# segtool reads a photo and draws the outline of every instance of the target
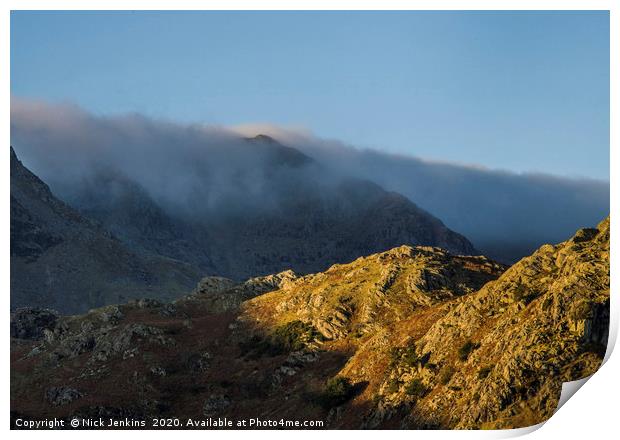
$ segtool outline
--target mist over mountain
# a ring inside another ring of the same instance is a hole
[[[400,193],[443,220],[447,226],[464,234],[485,254],[510,263],[543,243],[564,240],[577,228],[594,224],[609,212],[609,182],[535,174],[519,174],[458,165],[432,162],[370,150],[360,150],[335,141],[324,140],[307,133],[272,127],[231,128],[199,125],[184,125],[152,119],[137,114],[114,117],[94,116],[72,105],[52,105],[40,102],[12,99],[11,130],[12,143],[26,164],[46,181],[63,199],[100,219],[111,213],[105,206],[115,197],[138,197],[151,215],[141,219],[163,224],[160,232],[180,218],[191,232],[177,239],[184,241],[196,235],[195,224],[207,218],[213,224],[229,225],[232,219],[254,218],[266,225],[271,224],[270,216],[281,209],[292,210],[299,197],[311,194],[318,205],[344,213],[356,203],[344,206],[346,197],[333,196],[336,191],[343,195],[351,178],[373,181],[388,191]],[[364,190],[356,189],[358,200],[368,201],[367,190],[372,194],[378,188],[364,182]],[[118,228],[118,218],[107,223],[111,230],[127,234],[127,228]],[[272,136],[248,141],[261,132]],[[243,231],[247,225],[238,224],[234,231]],[[315,230],[323,230],[322,222],[316,222]],[[160,241],[164,245],[171,238],[163,236]]]
[[[116,237],[136,251],[159,255],[186,262],[206,274],[224,276],[239,280],[291,269],[300,273],[310,273],[402,244],[439,246],[457,254],[477,253],[472,244],[463,236],[445,227],[442,222],[400,194],[386,191],[371,181],[336,173],[310,157],[267,136],[244,137],[230,130],[197,126],[184,126],[155,121],[139,116],[112,118],[95,117],[69,106],[56,108],[34,103],[14,106],[13,135],[17,149],[60,197],[87,217],[96,220]]]
[[[569,238],[574,230],[586,225],[593,226],[609,213],[610,190],[608,181],[577,177],[562,177],[539,172],[521,173],[488,169],[478,166],[427,161],[416,157],[387,153],[370,149],[362,150],[335,140],[321,139],[307,132],[272,126],[258,125],[239,128],[241,132],[249,134],[259,131],[275,137],[335,169],[338,173],[370,179],[388,190],[399,192],[442,219],[447,226],[465,235],[486,255],[507,263],[512,263],[529,254],[543,243],[554,243]]]

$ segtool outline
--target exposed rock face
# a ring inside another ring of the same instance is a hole
[[[203,273],[226,277],[237,281],[289,270],[304,274],[324,270],[334,263],[347,263],[361,256],[383,251],[402,245],[426,245],[440,247],[456,254],[476,254],[473,245],[463,236],[450,230],[438,219],[399,194],[387,191],[368,181],[333,176],[321,165],[297,150],[283,145],[267,135],[240,141],[250,157],[259,156],[251,170],[243,168],[229,181],[221,182],[207,170],[201,178],[203,189],[192,196],[193,204],[189,214],[155,199],[130,176],[121,175],[112,171],[101,172],[83,184],[71,185],[65,196],[71,205],[89,217],[97,219],[110,231],[135,250],[143,250],[183,261],[201,269]],[[217,199],[210,204],[206,200],[212,196]],[[258,180],[260,185],[246,184]],[[191,196],[185,193],[178,196],[185,198]]]
[[[360,258],[347,265],[335,265],[322,273],[302,277],[283,286],[278,290],[246,302],[242,307],[250,320],[275,323],[293,318],[312,324],[327,339],[337,339],[353,333],[358,336],[376,331],[387,323],[396,322],[410,315],[413,311],[473,292],[497,276],[506,268],[483,257],[454,256],[439,248],[402,246],[383,253]]]
[[[64,387],[53,387],[48,389],[46,393],[46,398],[51,404],[56,406],[68,404],[83,396],[79,391],[72,388]]]
[[[288,285],[298,277],[293,271],[289,270],[280,273],[259,277],[251,278],[242,283],[236,283],[229,279],[221,277],[205,277],[198,284],[196,288],[192,293],[181,300],[186,303],[188,302],[197,303],[202,307],[206,306],[209,311],[223,312],[237,309],[242,302],[246,300],[270,291],[275,290]]]
[[[11,331],[10,333],[12,338],[29,339],[39,339],[43,337],[44,331],[55,327],[57,321],[59,316],[56,312],[47,309],[25,308],[20,308],[11,313],[11,318],[10,325]]]
[[[579,231],[573,239],[555,246],[547,245],[508,269],[483,257],[456,256],[437,248],[404,246],[335,266],[322,273],[300,276],[287,272],[237,283],[221,279],[204,279],[195,292],[170,304],[142,300],[92,311],[84,316],[60,317],[42,341],[13,340],[11,401],[14,413],[32,417],[69,417],[103,413],[113,418],[131,417],[269,417],[274,414],[292,420],[324,420],[329,428],[457,428],[520,427],[538,423],[553,415],[563,382],[593,374],[601,363],[607,338],[609,315],[609,219],[596,228]],[[56,406],[49,398],[43,408],[40,397],[59,383],[88,397]]]
[[[198,284],[196,288],[193,292],[195,294],[217,294],[225,291],[230,289],[235,285],[234,281],[223,277],[209,276],[202,279]]]
[[[148,295],[169,299],[189,291],[199,277],[194,269],[186,264],[158,256],[138,254],[128,249],[113,236],[56,198],[45,184],[22,165],[11,147],[11,308],[25,307],[49,307],[64,313],[84,312],[90,308],[141,296]]]
[[[211,395],[205,402],[203,409],[203,413],[205,417],[212,417],[216,416],[231,405],[230,399],[224,395]]]
[[[563,381],[575,380],[594,373],[599,366],[606,348],[609,320],[609,218],[595,229],[581,230],[570,240],[556,246],[546,245],[508,269],[498,280],[487,284],[476,294],[458,299],[443,317],[435,322],[421,338],[410,342],[421,359],[409,368],[395,368],[388,379],[403,385],[382,395],[384,405],[394,408],[412,405],[406,423],[416,425],[443,426],[461,428],[486,427],[504,428],[538,423],[551,416],[555,409]],[[429,394],[413,400],[402,388],[413,380],[419,380]],[[449,377],[444,374],[442,383],[442,372],[453,372]]]

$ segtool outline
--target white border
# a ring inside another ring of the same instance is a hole
[[[293,3],[280,0],[250,1],[236,0],[222,1],[156,0],[148,1],[124,0],[94,0],[87,3],[78,0],[50,1],[8,0],[3,3],[3,13],[0,20],[0,41],[1,55],[0,81],[4,106],[0,107],[3,122],[0,129],[7,147],[10,141],[10,80],[9,76],[10,50],[10,10],[37,9],[41,10],[60,9],[105,10],[115,9],[148,10],[208,9],[219,10],[249,9],[328,10],[352,9],[375,10],[575,10],[610,10],[610,54],[611,82],[610,121],[617,120],[619,97],[617,82],[620,73],[618,69],[619,41],[619,8],[617,2],[598,0],[522,0],[518,1],[462,0],[412,1],[392,0],[374,1],[304,0]],[[611,357],[577,394],[572,398],[541,428],[530,434],[534,438],[545,438],[551,436],[562,438],[610,438],[618,432],[617,397],[620,393],[620,361],[617,355]],[[9,287],[9,156],[7,151],[0,157],[5,173],[2,180],[2,243],[4,251],[1,271],[4,288],[2,309],[7,316],[10,308]],[[292,436],[310,439],[318,435],[340,437],[349,435],[374,437],[379,433],[357,431],[351,434],[345,431],[298,431],[294,432],[274,431],[233,432],[229,431],[183,431],[182,436],[228,438],[247,435],[263,438],[284,438]],[[612,122],[610,136],[611,184],[611,221],[612,225],[611,290],[617,292],[618,259],[615,251],[617,242],[615,238],[618,210],[618,181],[613,177],[618,167],[618,131]],[[523,430],[504,431],[391,431],[388,435],[397,438],[408,438],[422,436],[426,438],[499,438],[524,434],[533,430],[527,428]],[[2,339],[2,351],[4,358],[2,373],[7,392],[3,393],[1,410],[2,429],[9,430],[9,338]],[[611,339],[615,342],[618,326],[618,302],[614,293],[612,300]],[[48,431],[50,436],[81,438],[86,433],[73,431]],[[101,438],[113,435],[130,436],[132,432],[93,431],[86,435]],[[11,431],[9,435],[22,438],[34,438],[45,434],[33,431]],[[135,434],[166,438],[174,434],[168,431],[141,432]],[[607,356],[611,355],[612,343]]]

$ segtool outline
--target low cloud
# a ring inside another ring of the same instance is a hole
[[[594,225],[609,213],[609,182],[561,177],[537,173],[520,174],[455,164],[433,162],[414,157],[391,154],[373,150],[361,150],[338,141],[322,139],[303,129],[260,124],[230,127],[187,125],[152,119],[136,114],[111,117],[92,115],[71,104],[58,105],[13,98],[11,104],[11,142],[23,163],[43,179],[62,197],[70,200],[75,197],[83,183],[102,173],[117,173],[138,182],[157,201],[168,210],[206,213],[223,203],[249,210],[259,206],[269,206],[269,196],[283,183],[281,171],[269,167],[273,158],[264,149],[254,148],[243,137],[259,134],[266,134],[314,159],[319,166],[287,169],[286,173],[306,173],[304,179],[320,182],[328,176],[351,176],[371,180],[389,190],[401,193],[442,220],[451,228],[465,235],[480,249],[497,258],[508,260],[510,255],[526,254],[542,243],[563,241],[581,227]]]

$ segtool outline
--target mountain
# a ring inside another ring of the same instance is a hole
[[[164,257],[133,252],[108,232],[55,197],[47,185],[23,166],[11,147],[11,190],[11,246],[11,305],[13,309],[25,306],[53,308],[64,313],[84,312],[90,308],[147,295],[169,300],[191,290],[200,276],[190,265]]]
[[[591,225],[609,213],[610,187],[608,180],[561,176],[536,172],[489,169],[473,164],[459,164],[415,157],[416,139],[410,140],[411,154],[399,154],[347,144],[337,140],[317,137],[306,131],[273,126],[229,127],[218,125],[178,123],[151,118],[143,114],[97,115],[73,105],[57,105],[39,101],[13,98],[11,104],[11,141],[25,165],[50,186],[55,195],[78,210],[96,203],[77,194],[101,175],[119,176],[135,183],[167,216],[182,217],[185,224],[206,217],[213,222],[225,212],[236,211],[236,217],[270,205],[279,190],[294,189],[295,180],[286,175],[286,170],[296,173],[308,170],[303,180],[311,182],[311,192],[320,192],[338,177],[346,181],[346,176],[374,182],[386,191],[400,194],[441,220],[448,228],[461,234],[473,243],[478,252],[503,263],[512,264],[536,250],[541,244],[565,241],[582,225]],[[198,255],[197,262],[205,273],[216,274],[232,260],[225,254],[210,263],[205,250],[210,240],[202,238],[195,244],[194,233],[186,234],[166,245],[168,233],[164,230],[153,247],[167,246],[167,256]],[[260,273],[246,271],[219,273],[237,279],[284,270],[286,265],[262,264],[259,257],[245,256],[251,266],[258,262],[265,268]],[[367,255],[405,244],[442,245],[431,242],[385,242],[386,247],[373,249]],[[331,263],[351,260],[330,260],[324,268],[313,264],[310,272],[325,270]],[[241,137],[263,133],[274,137],[259,136],[253,141]],[[252,240],[244,239],[250,244],[240,248],[253,252]],[[150,235],[142,233],[136,237],[148,242]],[[195,231],[206,231],[204,225],[198,224]],[[122,234],[107,225],[119,239]],[[117,209],[107,213],[116,216],[121,212]]]
[[[234,146],[237,156],[229,160],[207,157],[195,176],[187,177],[193,184],[178,185],[172,201],[152,194],[131,175],[107,168],[100,169],[89,178],[64,191],[66,200],[83,214],[96,220],[135,250],[143,250],[183,261],[198,267],[205,273],[240,280],[291,269],[299,273],[310,273],[324,270],[332,264],[349,262],[362,255],[368,255],[405,244],[438,246],[457,254],[473,254],[477,252],[466,238],[450,230],[439,220],[400,194],[386,191],[377,185],[365,180],[334,176],[326,167],[295,149],[283,145],[268,136],[260,135],[253,138],[242,139]]]
[[[458,256],[438,248],[402,246],[331,267],[324,272],[301,276],[289,271],[239,283],[222,277],[206,277],[193,293],[170,303],[141,300],[91,311],[84,316],[60,317],[41,310],[23,310],[12,315],[11,366],[11,404],[13,421],[20,417],[69,419],[76,417],[133,418],[150,422],[150,417],[178,417],[185,428],[188,419],[227,417],[232,420],[256,418],[273,424],[258,427],[282,428],[278,420],[321,421],[324,428],[509,428],[533,425],[550,417],[557,406],[562,383],[593,374],[601,363],[606,346],[609,321],[609,218],[596,227],[579,230],[573,238],[557,245],[546,245],[508,269],[484,257]]]

